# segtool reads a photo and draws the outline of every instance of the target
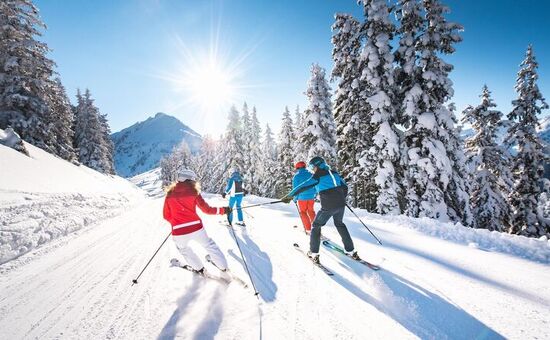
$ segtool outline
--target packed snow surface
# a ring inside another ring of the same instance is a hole
[[[260,294],[258,303],[250,288],[245,289],[236,282],[228,286],[196,276],[180,268],[170,267],[170,259],[176,257],[183,261],[171,240],[166,243],[135,286],[131,283],[169,232],[169,226],[161,217],[163,198],[146,198],[136,206],[79,233],[61,238],[0,267],[0,326],[3,338],[154,339],[259,339],[261,335],[263,339],[451,339],[550,338],[550,269],[548,265],[549,242],[478,231],[425,219],[387,217],[356,211],[384,244],[380,247],[355,217],[347,212],[345,219],[360,255],[383,268],[377,272],[321,247],[321,261],[336,274],[332,277],[325,275],[291,245],[296,242],[306,249],[308,240],[300,226],[294,205],[277,204],[245,210],[246,228],[234,228]],[[248,281],[237,247],[222,216],[203,216],[207,231],[225,253],[234,274]],[[227,201],[218,196],[204,195],[213,206],[226,206]],[[323,229],[323,234],[340,243],[335,229],[330,224]],[[244,205],[269,201],[247,196]],[[216,269],[207,265],[209,271],[216,275]]]
[[[25,143],[25,148],[30,152],[28,156],[0,144],[0,264],[7,262],[57,238],[77,231],[85,227],[122,213],[125,208],[143,199],[143,193],[128,181],[119,177],[105,175],[83,166],[78,166],[65,161],[29,144]]]

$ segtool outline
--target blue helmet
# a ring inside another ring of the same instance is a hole
[[[317,157],[313,157],[309,162],[308,167],[311,171],[315,167],[324,168],[328,166],[323,158],[319,156],[315,156]]]
[[[317,157],[313,157],[309,162],[309,165],[314,166],[319,166],[326,162],[325,161],[322,157],[316,156]]]

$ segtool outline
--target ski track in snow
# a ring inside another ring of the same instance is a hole
[[[381,264],[382,270],[375,272],[360,264],[321,247],[321,261],[336,274],[328,277],[292,248],[294,241],[307,248],[308,241],[301,228],[291,228],[299,222],[294,206],[281,204],[247,210],[247,228],[233,226],[260,295],[260,302],[254,297],[251,284],[247,290],[237,283],[226,285],[202,278],[169,264],[171,257],[181,258],[170,239],[135,285],[131,287],[131,280],[137,275],[170,230],[161,215],[162,199],[144,199],[139,205],[94,226],[48,243],[40,249],[0,266],[0,326],[2,339],[175,339],[259,339],[261,334],[263,339],[395,339],[550,338],[550,271],[548,265],[497,252],[485,251],[427,235],[410,228],[393,225],[392,218],[364,219],[385,244],[381,247],[376,245],[366,230],[349,214],[345,219],[360,255],[372,262]],[[221,223],[223,216],[204,216],[207,231],[227,256],[232,273],[249,282],[238,251],[229,229]],[[339,235],[330,224],[323,229],[324,234],[340,244]],[[225,201],[214,195],[206,198],[215,206],[226,205]],[[245,205],[263,201],[247,197]],[[216,269],[207,264],[209,270],[216,274]]]

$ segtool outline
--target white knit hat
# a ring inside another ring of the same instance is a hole
[[[180,182],[184,182],[185,180],[189,180],[196,181],[197,176],[193,170],[187,169],[183,168],[185,169],[181,169],[178,174],[178,181]]]

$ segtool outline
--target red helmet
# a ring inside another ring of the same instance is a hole
[[[295,165],[295,169],[306,168],[306,163],[302,161],[298,162]]]

